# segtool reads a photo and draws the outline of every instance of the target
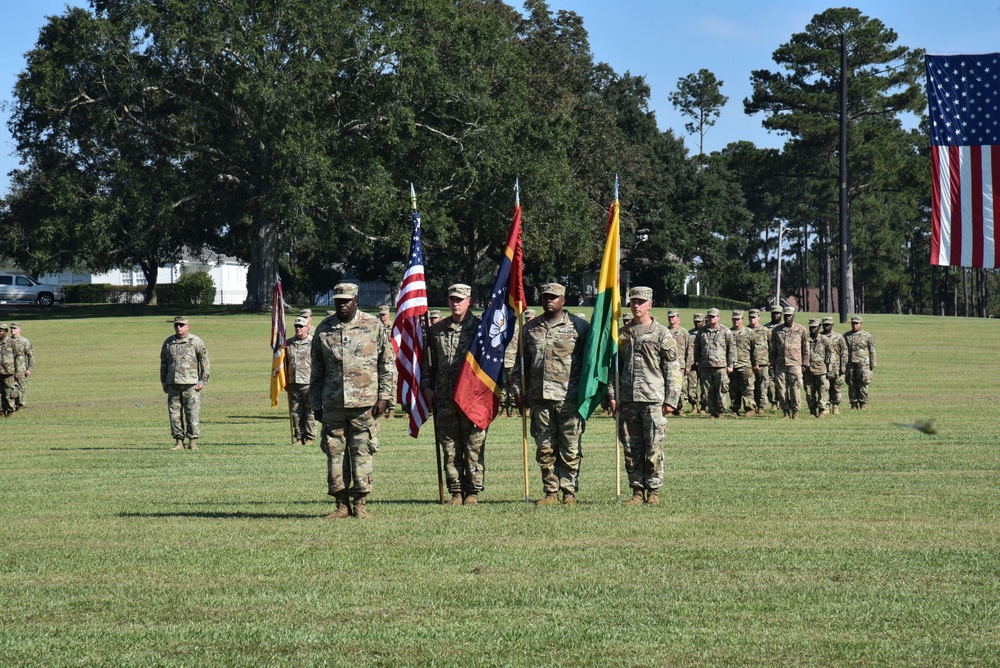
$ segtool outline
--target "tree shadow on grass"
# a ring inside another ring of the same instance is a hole
[[[289,419],[287,414],[281,415],[234,415],[226,416],[226,420],[248,420],[252,421],[259,420],[281,420],[288,421]],[[201,424],[233,424],[233,423],[220,420],[201,420]]]
[[[170,448],[168,446],[154,447],[148,446],[122,446],[118,447],[51,447],[48,451],[158,451]]]
[[[155,512],[145,513],[127,512],[117,513],[118,517],[128,519],[175,518],[227,519],[319,519],[324,516],[319,513],[264,513],[235,511],[231,512],[215,511],[200,511],[184,512],[179,511],[175,512]]]

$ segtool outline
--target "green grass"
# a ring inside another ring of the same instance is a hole
[[[417,441],[406,437],[404,420],[384,421],[369,521],[326,521],[325,460],[319,450],[289,447],[284,408],[268,409],[269,317],[193,308],[191,330],[205,340],[212,358],[212,379],[203,396],[201,451],[172,452],[158,370],[158,348],[171,329],[166,308],[69,307],[1,313],[0,320],[20,319],[38,357],[26,414],[0,423],[0,662],[4,665],[395,665],[492,666],[996,665],[1000,664],[1000,391],[996,377],[1000,325],[995,321],[866,315],[880,352],[870,411],[821,420],[671,418],[668,425],[667,482],[661,507],[625,508],[615,503],[613,420],[594,417],[588,425],[578,507],[533,508],[524,501],[519,420],[501,418],[489,432],[487,490],[478,508],[439,507],[430,425]],[[940,434],[931,437],[890,424],[934,417]],[[542,494],[534,460],[529,466],[533,498]]]

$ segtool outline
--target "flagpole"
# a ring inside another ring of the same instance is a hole
[[[620,431],[621,411],[615,410],[615,471],[616,501],[621,502],[621,448],[619,436]],[[614,289],[617,294],[620,289],[620,232],[616,239],[616,278]],[[617,352],[613,361],[614,373],[615,396],[621,400]],[[618,174],[615,178],[615,213],[620,216],[619,189]],[[612,311],[612,332],[615,328],[618,316]]]
[[[520,369],[520,395],[524,406],[519,408],[522,424],[522,440],[524,487],[525,502],[530,503],[530,493],[528,447],[527,408],[524,361],[524,303],[518,317],[518,354]],[[519,208],[519,177],[515,182],[515,205]]]

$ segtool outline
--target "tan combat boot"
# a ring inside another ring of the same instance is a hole
[[[307,440],[302,441],[302,445],[307,447],[313,445],[314,441],[311,439],[305,439]]]
[[[459,492],[453,492],[450,500],[446,501],[444,505],[462,505],[463,501],[462,494]]]
[[[183,439],[179,438],[177,438],[176,440],[175,438],[175,443],[174,447],[171,448],[171,450],[180,450],[184,449],[184,443]]]
[[[621,504],[625,506],[630,506],[641,505],[645,502],[644,495],[644,490],[640,488],[633,489],[633,496],[627,501]]]
[[[834,405],[832,409],[832,414],[834,415],[838,415],[840,414],[839,405]]]
[[[355,518],[363,520],[370,517],[366,509],[366,495],[359,495],[354,500],[354,514]]]
[[[553,493],[549,493],[543,498],[535,502],[535,506],[541,506],[558,505],[559,501],[558,494],[554,492]]]
[[[198,450],[199,449],[197,443],[197,437],[190,437],[188,443],[188,449],[194,450]]]
[[[646,502],[649,505],[659,505],[660,501],[658,489],[649,490]]]
[[[791,419],[793,420],[797,420],[798,418],[798,411],[792,411],[791,414]]]
[[[478,505],[478,493],[471,493],[466,496],[463,505]]]
[[[569,505],[573,506],[578,505],[574,494],[568,493],[564,493],[563,496],[563,501],[562,501],[564,505]]]
[[[325,517],[325,519],[339,519],[348,518],[350,514],[349,498],[347,490],[341,490],[340,492],[336,492],[334,495],[337,504],[333,513]]]
[[[867,409],[867,403],[865,402],[859,402],[859,410],[864,411],[868,410]]]

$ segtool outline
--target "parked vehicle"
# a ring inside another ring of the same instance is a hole
[[[65,297],[63,287],[58,285],[46,284],[39,283],[29,276],[18,274],[6,274],[0,273],[0,303],[35,302],[42,306],[52,306],[55,302],[63,301]]]

